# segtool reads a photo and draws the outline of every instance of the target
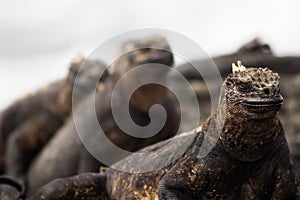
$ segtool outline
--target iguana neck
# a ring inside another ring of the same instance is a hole
[[[135,86],[141,86],[136,90],[135,90],[132,96],[131,96],[129,104],[139,111],[148,113],[149,109],[152,105],[157,104],[163,105],[168,99],[169,92],[167,88],[164,87],[157,84],[147,84],[145,85],[141,83],[141,79],[146,78],[144,77],[148,75],[146,74],[142,74],[138,76],[136,76],[136,74],[131,75],[130,72],[122,83],[121,87],[124,88],[120,91],[123,91],[125,96],[127,94],[125,94],[128,90],[128,88],[135,88]],[[122,76],[122,75],[126,73],[128,71],[121,71],[117,70],[117,67],[115,67],[115,71],[113,73],[113,84],[111,85],[115,86],[116,84]],[[136,66],[126,66],[129,64],[125,62],[126,61],[122,62],[121,61],[117,64],[121,64],[126,65],[121,67],[119,65],[118,68],[128,69],[129,70]],[[166,75],[162,75],[162,77],[160,78],[167,79]],[[163,83],[164,80],[159,81]],[[110,88],[113,89],[114,87]]]
[[[72,89],[68,84],[67,86],[66,81],[64,78],[63,80],[56,82],[53,83],[41,90],[39,96],[43,97],[42,103],[44,104],[48,111],[49,111],[57,116],[62,119],[63,119],[69,115],[71,111],[72,103]]]
[[[254,161],[259,159],[268,154],[271,150],[275,148],[278,142],[282,136],[284,132],[280,121],[278,116],[278,112],[266,114],[269,117],[256,118],[252,118],[254,115],[250,116],[239,107],[226,102],[226,100],[221,98],[219,104],[218,111],[213,115],[211,120],[216,120],[216,129],[219,133],[219,137],[218,140],[227,152],[237,159],[243,161]],[[257,113],[258,116],[263,114]]]

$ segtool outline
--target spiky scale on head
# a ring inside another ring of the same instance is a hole
[[[140,39],[130,40],[122,45],[121,49],[120,56],[116,61],[113,68],[114,72],[121,75],[128,71],[134,67],[139,66],[144,64],[155,63],[161,64],[167,66],[173,66],[174,60],[173,53],[171,52],[171,48],[166,38],[162,36],[156,35],[151,35],[153,36],[145,37]]]
[[[241,72],[246,70],[245,66],[243,66],[241,61],[237,61],[238,66],[235,65],[235,63],[232,63],[232,72],[235,73]]]
[[[241,61],[238,61],[238,65],[232,64],[232,72],[224,82],[226,86],[228,93],[235,96],[236,99],[240,97],[249,96],[270,97],[278,95],[280,94],[279,86],[279,80],[280,78],[278,74],[267,68],[248,68],[242,65]]]
[[[278,74],[267,68],[248,68],[244,66],[239,61],[237,66],[233,63],[232,72],[224,82],[219,106],[218,115],[218,126],[222,131],[219,137],[224,148],[234,157],[243,161],[253,161],[258,159],[271,147],[266,144],[276,139],[282,129],[281,128],[278,118],[278,112],[282,105],[283,99],[280,94],[279,85],[279,78]],[[219,122],[225,122],[223,124]]]
[[[123,53],[128,53],[129,59],[132,63],[131,64],[135,65],[140,65],[146,63],[159,63],[164,64],[170,66],[173,64],[173,54],[171,53],[171,49],[166,38],[165,38],[161,36],[156,35],[146,38],[129,41],[128,42],[124,44],[122,49]]]
[[[146,37],[141,39],[131,40],[125,43],[124,44],[121,49],[122,53],[127,52],[137,49],[150,49],[148,48],[159,49],[168,50],[170,51],[171,49],[167,40],[165,37],[158,35],[152,35],[154,36]]]

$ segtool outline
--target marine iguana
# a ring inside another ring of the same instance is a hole
[[[71,112],[72,104],[72,90],[76,76],[80,86],[80,94],[77,98],[81,98],[87,95],[90,91],[91,83],[99,78],[94,73],[104,70],[104,63],[95,60],[85,61],[89,63],[86,71],[78,71],[80,66],[84,59],[82,56],[77,56],[71,64],[68,75],[64,78],[49,85],[16,101],[10,106],[1,112],[0,122],[1,156],[0,170],[2,171],[5,164],[5,174],[17,177],[18,178],[23,179],[31,161],[54,134],[64,123],[64,120],[68,117]]]
[[[278,116],[283,100],[279,87],[279,75],[266,68],[245,68],[239,61],[238,66],[233,65],[233,72],[227,77],[222,86],[218,108],[206,121],[203,126],[197,129],[193,133],[181,135],[145,148],[139,151],[154,153],[150,160],[132,155],[120,161],[102,174],[85,174],[68,178],[55,180],[49,183],[29,199],[54,199],[58,198],[71,199],[177,199],[296,199],[297,187],[299,183],[290,160],[289,151],[284,134],[284,131]],[[206,156],[200,157],[199,153],[204,137],[208,137],[210,142],[216,144]],[[156,170],[146,173],[128,173],[111,169],[116,168],[134,172],[141,168],[156,168]],[[168,166],[161,168],[169,160],[174,160]],[[188,148],[183,154],[181,149],[186,147]]]
[[[216,64],[222,77],[225,78],[230,71],[228,65],[234,60],[240,59],[243,60],[243,64],[249,66],[269,66],[271,70],[275,71],[280,74],[282,95],[284,98],[285,102],[280,112],[281,121],[285,128],[286,138],[291,151],[291,156],[296,170],[300,173],[300,158],[299,160],[300,151],[298,147],[300,144],[300,108],[299,104],[300,92],[300,60],[299,56],[278,56],[272,52],[274,51],[271,46],[258,39],[255,39],[241,46],[238,50],[233,53],[213,57],[213,60]],[[190,64],[186,63],[175,68],[180,72],[188,79],[197,95],[200,107],[202,117],[205,118],[211,114],[211,109],[209,92],[203,79],[200,75]],[[194,61],[198,67],[205,67],[205,60]],[[221,86],[218,84],[214,84],[213,87],[217,92]]]
[[[152,84],[145,85],[134,92],[130,102],[130,112],[132,119],[139,125],[144,125],[149,123],[149,119],[148,110],[151,105],[157,103],[165,107],[167,113],[167,117],[165,125],[157,134],[152,137],[146,138],[138,138],[126,134],[115,122],[111,112],[111,96],[112,90],[121,76],[131,69],[137,66],[148,63],[157,63],[172,67],[174,61],[169,44],[166,39],[160,36],[153,36],[131,40],[124,43],[121,48],[120,53],[125,55],[119,57],[112,65],[113,70],[102,86],[96,91],[96,110],[100,125],[108,138],[119,147],[132,152],[137,150],[146,146],[171,137],[177,133],[179,121],[179,115],[177,103],[165,88]],[[32,164],[27,174],[28,180],[28,194],[35,192],[39,187],[56,178],[66,177],[80,173],[89,172],[97,172],[102,164],[90,155],[82,144],[78,136],[73,117],[70,118],[64,127],[60,129],[56,135],[42,151]],[[78,109],[82,110],[80,117],[81,126],[90,128],[84,130],[86,135],[91,134],[90,140],[94,140],[93,134],[100,134],[89,125],[90,120],[93,115],[94,109],[92,109],[86,104],[91,104],[93,95],[91,95],[78,105]],[[145,78],[146,74],[140,77],[132,77],[129,83],[125,84],[121,92],[126,93],[128,85]],[[117,108],[125,106],[122,94],[118,94],[118,98]],[[103,150],[107,155],[111,154],[109,148]],[[98,147],[105,146],[102,141],[98,141]],[[146,67],[156,67],[151,65]]]

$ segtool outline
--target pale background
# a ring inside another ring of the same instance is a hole
[[[28,0],[24,1],[10,0],[1,0],[0,9],[0,109],[4,108],[13,100],[37,88],[66,74],[69,63],[76,53],[81,53],[86,56],[105,40],[123,32],[141,28],[160,28],[172,30],[183,34],[197,42],[211,56],[232,52],[242,44],[257,36],[271,45],[277,55],[300,55],[300,5],[297,0],[293,1],[251,1],[245,2],[238,0],[219,1],[215,0],[199,1],[186,0],[182,1],[166,0],[153,0],[149,1],[141,0],[111,0],[107,1],[99,0]]]

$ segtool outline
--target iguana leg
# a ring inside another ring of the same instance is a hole
[[[286,165],[280,165],[277,170],[275,174],[275,182],[274,189],[272,195],[272,200],[287,199],[291,200],[295,199],[295,200],[300,198],[300,196],[295,196],[296,193],[299,186],[299,180],[293,167],[290,165],[284,164]]]
[[[32,159],[36,154],[45,144],[51,137],[61,125],[62,121],[55,116],[47,112],[43,112],[27,121],[22,124],[19,128],[12,132],[8,139],[6,148],[5,167],[5,173],[12,176],[22,179],[26,172],[29,164]]]
[[[23,199],[25,195],[25,186],[21,183],[11,177],[5,175],[1,175],[0,178],[0,185],[8,185],[16,189],[19,193],[18,195],[15,195],[15,191],[13,192],[15,196],[19,196],[16,198],[21,199]],[[4,188],[0,188],[0,193],[1,193],[0,197],[4,198],[8,198],[9,199],[8,195],[10,190]],[[5,192],[8,192],[6,195]]]
[[[159,199],[164,200],[178,200],[195,199],[198,193],[200,193],[206,187],[207,183],[207,179],[205,174],[205,170],[200,167],[201,163],[197,162],[195,158],[188,157],[182,161],[174,166],[162,179],[159,186],[159,192],[158,190]]]
[[[27,199],[30,200],[44,200],[42,199],[53,200],[61,199],[68,200],[90,199],[97,200],[104,200],[109,199],[106,191],[106,176],[96,173],[87,173],[71,177],[65,178],[56,179],[52,181],[44,186],[36,193],[32,196]]]

